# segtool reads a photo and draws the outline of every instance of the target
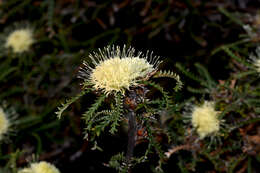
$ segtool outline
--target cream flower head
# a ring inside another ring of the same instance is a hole
[[[16,30],[9,34],[6,40],[5,47],[8,48],[12,48],[13,52],[16,53],[21,53],[25,51],[28,51],[30,47],[34,42],[32,30],[27,28],[23,28],[25,29],[20,29]]]
[[[0,108],[0,140],[4,137],[2,136],[8,132],[8,129],[10,125],[10,123],[7,117],[2,108]]]
[[[104,91],[107,95],[113,92],[120,92],[124,94],[125,89],[129,89],[129,87],[137,85],[138,80],[146,77],[153,72],[157,70],[158,65],[160,64],[159,57],[153,56],[152,53],[147,52],[145,55],[140,52],[135,53],[135,49],[130,47],[130,48],[123,47],[122,49],[118,46],[106,46],[103,50],[99,49],[99,52],[95,52],[89,55],[92,62],[90,64],[86,61],[83,62],[84,67],[81,68],[79,77],[85,80],[83,81],[86,82],[92,83],[95,89]]]
[[[60,173],[60,171],[53,165],[44,161],[42,161],[38,163],[32,163],[30,167],[31,168],[25,168],[17,172],[20,173]]]
[[[208,135],[214,133],[218,132],[220,128],[220,122],[217,117],[218,112],[214,110],[214,103],[212,102],[208,102],[206,101],[202,106],[194,107],[194,109],[192,113],[192,124],[194,128],[195,128],[201,139],[202,139]]]

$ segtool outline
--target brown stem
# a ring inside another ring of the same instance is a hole
[[[130,161],[133,156],[135,144],[136,135],[137,125],[136,120],[135,113],[134,111],[130,111],[128,114],[128,143],[126,157],[128,163],[130,163]]]

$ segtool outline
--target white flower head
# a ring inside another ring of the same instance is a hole
[[[85,80],[83,81],[91,83],[96,90],[101,90],[108,94],[115,92],[120,92],[124,94],[125,89],[129,89],[129,87],[137,85],[139,80],[144,78],[153,72],[157,70],[159,63],[160,65],[159,57],[152,55],[152,52],[147,52],[145,55],[141,52],[136,52],[134,48],[128,48],[127,49],[125,45],[122,49],[118,46],[108,46],[103,49],[98,49],[100,50],[89,55],[91,62],[84,61],[83,63],[84,67],[81,68],[79,77]]]
[[[8,132],[10,124],[9,119],[8,119],[6,114],[5,113],[1,107],[0,110],[0,140],[2,139],[4,135]]]
[[[25,168],[17,172],[20,173],[60,173],[60,171],[53,165],[47,162],[43,161],[42,161],[38,163],[32,163],[29,168]]]
[[[15,30],[8,35],[5,42],[5,47],[7,48],[11,48],[14,53],[21,53],[29,50],[30,46],[34,43],[33,32],[31,29],[27,28],[22,28],[24,29],[19,29]]]
[[[199,135],[200,138],[202,139],[207,136],[211,134],[213,134],[219,131],[220,127],[220,122],[218,118],[217,117],[218,113],[219,112],[214,109],[214,102],[210,102],[206,101],[205,102],[203,105],[199,106],[195,106],[192,112],[192,124],[193,126],[196,130]]]

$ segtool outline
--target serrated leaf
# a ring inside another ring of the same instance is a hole
[[[54,113],[58,115],[56,116],[60,119],[62,114],[68,107],[69,106],[77,100],[88,92],[88,90],[85,90],[81,92],[77,95],[65,101],[65,103],[61,103],[61,105],[62,106],[58,107],[58,111],[57,111]]]

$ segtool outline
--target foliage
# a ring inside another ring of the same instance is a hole
[[[259,12],[257,8],[260,4],[257,0],[239,1],[232,0],[222,1],[217,0],[207,1],[199,0],[195,1],[187,0],[164,1],[160,0],[120,1],[73,1],[53,0],[37,1],[1,0],[0,7],[0,102],[8,104],[8,109],[1,105],[8,115],[15,114],[11,131],[1,144],[0,159],[0,172],[13,173],[28,166],[34,160],[51,162],[64,173],[82,169],[86,172],[127,172],[131,166],[132,172],[251,172],[259,172],[259,138],[260,104],[259,73],[255,62],[260,58],[258,54],[260,37]],[[157,71],[150,75],[123,95],[118,94],[107,96],[93,89],[91,85],[85,82],[79,87],[79,82],[76,78],[83,59],[87,62],[92,61],[86,56],[100,47],[114,44],[132,46],[139,50],[152,50],[156,55],[160,55],[162,62]],[[223,123],[218,134],[199,139],[196,129],[191,127],[190,115],[194,107],[203,104],[204,101],[214,101],[219,118]],[[28,51],[18,54],[4,47],[6,38],[15,29],[28,27],[34,31],[34,43]],[[133,100],[137,103],[134,108],[136,119],[136,138],[132,160],[128,161],[126,152],[129,106],[128,102]],[[70,98],[64,102],[64,98]]]

